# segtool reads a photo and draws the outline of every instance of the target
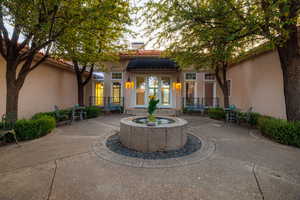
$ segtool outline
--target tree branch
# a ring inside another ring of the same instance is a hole
[[[15,24],[14,26],[14,30],[12,36],[11,42],[14,47],[18,46],[18,42],[21,31],[21,30],[18,24]]]
[[[18,52],[25,48],[29,43],[29,42],[32,38],[33,34],[31,32],[22,43],[20,43],[17,50],[18,50]]]
[[[30,67],[30,71],[32,71],[36,68],[48,58],[50,56],[47,54],[45,55],[44,55],[42,59],[41,59],[32,66]]]
[[[2,9],[3,9],[1,6],[0,11],[0,31],[1,31],[3,35],[3,39],[5,40],[6,44],[6,49],[9,45],[9,41],[10,43],[9,36],[8,32],[4,24],[3,13]]]
[[[215,69],[215,74],[217,81],[222,89],[223,86],[223,83],[220,77],[219,70],[219,68],[218,63]]]
[[[2,36],[2,33],[0,33],[0,53],[6,60],[7,58],[7,54],[5,52],[5,47],[4,49],[5,45],[4,43],[5,43]]]
[[[83,86],[87,84],[90,80],[92,77],[94,69],[94,63],[91,67],[88,78],[83,82]]]
[[[84,65],[80,72],[82,74],[85,72],[87,65]]]
[[[58,10],[58,6],[54,6],[54,10],[52,12],[51,25],[50,24],[49,34],[49,38],[53,37],[52,36],[52,33],[55,22],[56,16],[56,14]]]

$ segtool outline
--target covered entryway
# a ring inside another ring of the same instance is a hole
[[[149,100],[149,96],[155,95],[160,101],[158,107],[164,109],[162,108],[166,108],[172,109],[176,108],[176,91],[172,86],[176,81],[179,77],[179,71],[176,63],[168,59],[158,58],[137,58],[130,61],[127,66],[128,78],[135,84],[131,91],[129,107],[132,108],[146,108],[148,104]]]

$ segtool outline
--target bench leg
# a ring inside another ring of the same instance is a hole
[[[16,145],[20,146],[17,139],[15,131],[14,130],[10,132],[13,136],[15,141]]]

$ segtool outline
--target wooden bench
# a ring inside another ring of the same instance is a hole
[[[196,104],[198,105],[187,105],[185,108],[187,112],[199,112],[203,115],[205,111],[205,106],[201,104]]]
[[[121,115],[122,111],[122,106],[119,104],[109,103],[111,104],[106,105],[106,107],[104,108],[106,112],[117,111],[119,111]]]

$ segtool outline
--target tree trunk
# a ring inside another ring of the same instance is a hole
[[[222,63],[221,68],[221,73],[218,65],[217,68],[216,66],[215,73],[216,79],[222,91],[223,95],[224,104],[224,108],[230,107],[229,106],[229,97],[228,92],[227,75],[227,70],[228,64],[226,63]],[[221,78],[220,76],[221,74]]]
[[[16,70],[14,66],[13,62],[7,62],[6,71],[6,93],[7,91],[6,98],[6,115],[10,117],[11,119],[9,120],[16,121],[18,118],[18,109],[19,89],[17,86],[16,75]]]
[[[84,85],[82,83],[78,82],[78,103],[80,106],[84,106]]]
[[[224,108],[228,108],[229,106],[229,98],[228,91],[227,82],[226,82],[223,89],[222,90],[223,94],[224,98],[223,96],[224,104]]]
[[[294,29],[290,36],[289,40],[282,46],[277,47],[279,54],[281,66],[283,72],[284,90],[287,120],[292,121],[300,120],[300,62],[299,33],[297,36],[297,27],[294,27]]]
[[[75,71],[77,79],[78,95],[78,104],[82,106],[84,106],[84,88],[87,83],[91,80],[93,74],[94,66],[94,65],[91,66],[88,77],[84,80],[83,79],[84,73],[86,73],[86,65],[81,69],[80,70],[78,61],[74,60],[73,61],[74,71]]]

